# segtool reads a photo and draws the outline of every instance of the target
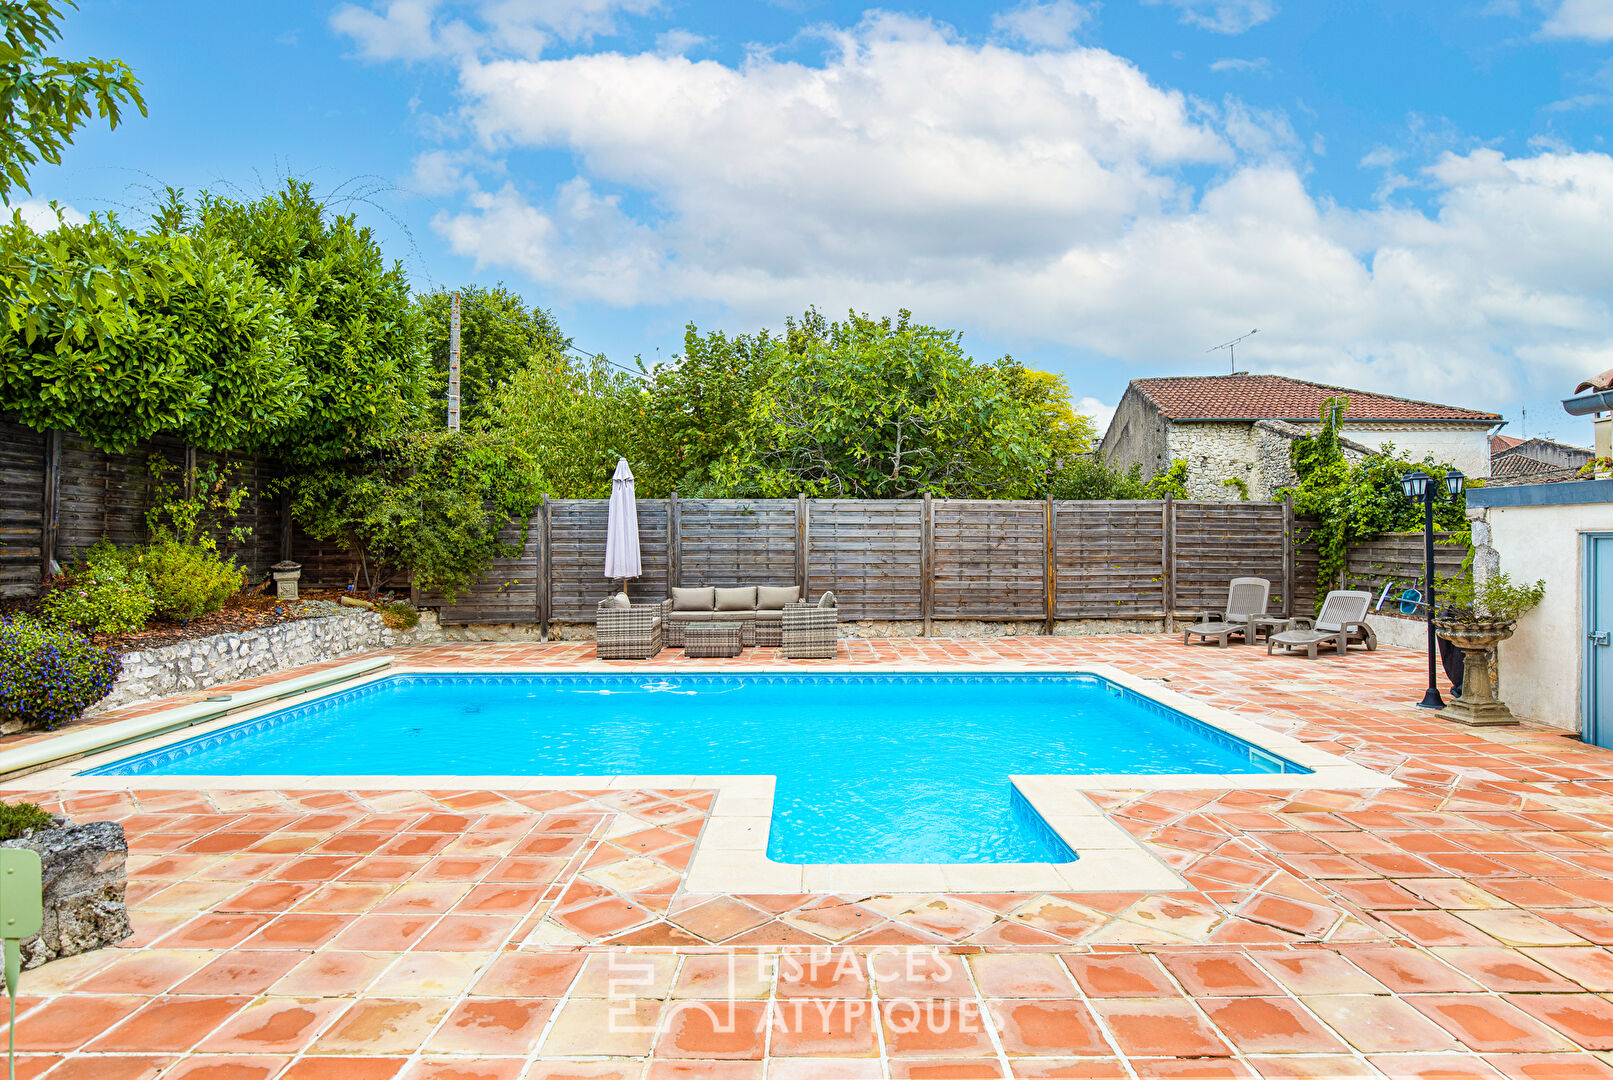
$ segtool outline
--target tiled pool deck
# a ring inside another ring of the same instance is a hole
[[[77,820],[121,819],[130,835],[130,899],[137,935],[122,947],[57,962],[24,975],[18,1010],[19,1076],[108,1080],[162,1076],[212,1080],[609,1078],[1118,1077],[1505,1076],[1549,1080],[1613,1075],[1613,755],[1540,729],[1464,730],[1417,710],[1423,659],[1400,649],[1307,661],[1245,648],[1185,647],[1161,636],[842,643],[842,661],[873,665],[1114,664],[1394,777],[1402,786],[1373,792],[1109,791],[1093,798],[1194,887],[1174,893],[690,895],[680,885],[712,797],[699,791],[199,791],[71,792],[59,807]],[[452,645],[404,651],[410,666],[571,666],[592,661],[591,645]],[[722,669],[668,650],[657,665]]]

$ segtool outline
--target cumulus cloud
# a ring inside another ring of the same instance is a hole
[[[1278,11],[1277,0],[1143,0],[1148,5],[1168,4],[1177,9],[1183,23],[1223,34],[1239,34],[1274,17]]]
[[[1150,371],[1201,358],[1206,346],[1260,326],[1238,359],[1248,367],[1479,403],[1563,383],[1564,372],[1613,350],[1613,156],[1546,147],[1512,158],[1491,149],[1431,150],[1426,167],[1382,153],[1373,162],[1418,187],[1428,209],[1341,207],[1308,191],[1301,148],[1285,118],[1229,100],[1212,106],[1155,84],[1128,62],[1100,49],[1071,46],[1029,52],[967,41],[925,20],[882,14],[832,36],[828,59],[802,64],[758,53],[736,64],[655,54],[468,60],[460,67],[464,117],[481,158],[517,151],[562,151],[578,162],[577,175],[548,190],[472,168],[465,157],[424,157],[416,169],[453,198],[432,223],[452,249],[484,266],[516,269],[560,296],[619,305],[715,303],[733,325],[763,325],[812,302],[827,310],[914,311],[921,319],[1112,357]]]
[[[664,55],[683,55],[708,42],[704,36],[682,28],[674,28],[656,36],[656,51]]]
[[[1613,4],[1606,0],[1561,0],[1548,16],[1541,28],[1541,37],[1560,39],[1575,39],[1593,42],[1613,41]]]
[[[1107,429],[1117,406],[1105,403],[1096,398],[1088,396],[1080,398],[1075,406],[1075,412],[1093,418],[1094,427],[1100,438]]]
[[[1014,8],[993,14],[992,28],[1000,34],[1036,47],[1065,47],[1072,42],[1077,31],[1089,21],[1092,15],[1091,9],[1070,0],[1053,0],[1046,2],[1027,0]]]

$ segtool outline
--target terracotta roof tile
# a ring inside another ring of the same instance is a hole
[[[1170,377],[1133,380],[1131,385],[1156,405],[1162,415],[1172,420],[1252,419],[1274,419],[1315,422],[1328,397],[1343,395],[1350,397],[1349,421],[1390,421],[1399,420],[1496,423],[1502,419],[1498,414],[1326,385],[1275,375],[1223,375]]]

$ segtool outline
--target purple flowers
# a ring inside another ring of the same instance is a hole
[[[121,659],[111,651],[91,644],[87,637],[74,631],[51,627],[24,617],[0,617],[0,721],[20,721],[29,725],[51,730],[79,717],[87,707],[108,694],[121,670]]]

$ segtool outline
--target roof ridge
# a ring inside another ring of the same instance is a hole
[[[1145,377],[1131,380],[1130,386],[1160,412],[1174,419],[1258,419],[1258,414],[1242,416],[1206,404],[1203,399],[1219,397],[1237,406],[1239,397],[1248,402],[1251,413],[1260,408],[1274,410],[1267,418],[1311,420],[1309,413],[1320,405],[1320,401],[1304,401],[1304,396],[1351,396],[1353,405],[1365,408],[1367,415],[1356,414],[1359,420],[1441,420],[1464,423],[1497,423],[1503,421],[1499,413],[1376,391],[1335,385],[1274,373],[1252,374],[1195,374]],[[1394,415],[1395,411],[1413,414],[1422,410],[1436,415]],[[1291,405],[1281,400],[1285,393],[1294,399]],[[1385,415],[1373,416],[1373,411],[1380,411]]]

